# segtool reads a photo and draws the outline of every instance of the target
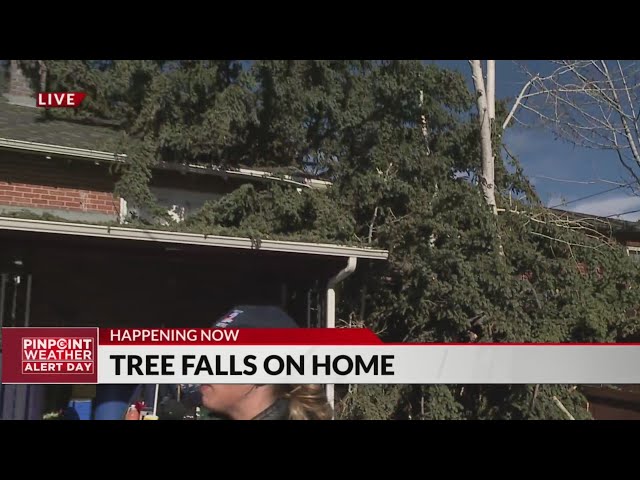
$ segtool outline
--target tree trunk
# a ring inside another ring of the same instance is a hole
[[[495,60],[487,60],[487,92],[488,108],[489,118],[492,124],[495,120]]]
[[[480,60],[470,60],[477,99],[477,105],[481,130],[482,173],[481,184],[485,199],[494,214],[497,215],[497,208],[495,198],[494,171],[494,157],[492,148],[491,127],[491,123],[488,98],[485,88],[481,64]]]

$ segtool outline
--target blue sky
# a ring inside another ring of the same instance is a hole
[[[553,133],[542,129],[530,129],[516,126],[510,128],[505,136],[505,141],[509,149],[522,163],[525,173],[531,180],[546,206],[555,206],[563,202],[575,200],[610,189],[617,185],[607,182],[625,183],[631,180],[627,172],[620,164],[615,152],[576,147],[560,140],[555,140]],[[567,210],[603,216],[615,215],[633,210],[640,209],[640,197],[635,196],[621,188],[607,193],[559,207]],[[525,64],[532,71],[543,73],[548,72],[550,67],[548,61],[496,60],[496,97],[515,99],[528,79],[519,69],[516,63]],[[468,60],[435,61],[442,67],[457,69],[470,79],[470,69]],[[627,215],[612,217],[633,221],[640,221],[640,212]]]

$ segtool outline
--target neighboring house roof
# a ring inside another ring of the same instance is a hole
[[[558,215],[566,217],[568,219],[587,221],[593,222],[593,227],[599,230],[606,230],[612,233],[640,233],[640,222],[633,222],[610,217],[594,215],[564,210],[555,208],[548,210]]]
[[[93,160],[113,162],[126,162],[126,155],[117,154],[119,134],[113,127],[58,120],[43,120],[39,110],[33,107],[9,104],[0,97],[0,149]],[[299,187],[324,189],[330,186],[330,182],[291,175],[282,175],[258,170],[239,168],[222,168],[210,165],[188,164],[158,163],[155,168],[198,174],[207,174],[219,176],[284,183]]]
[[[588,222],[590,227],[603,233],[620,234],[640,234],[640,222],[635,222],[618,219],[614,217],[602,216],[577,212],[555,208],[544,208],[547,212],[563,218],[567,221],[578,222]],[[497,212],[501,213],[507,211],[505,208],[499,208]],[[517,211],[509,210],[512,212],[517,213]]]
[[[117,142],[117,132],[109,127],[89,125],[57,120],[44,121],[39,110],[35,108],[13,105],[0,100],[0,138],[69,147],[88,150],[108,151],[114,149]]]

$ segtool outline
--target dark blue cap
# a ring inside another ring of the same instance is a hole
[[[299,327],[291,317],[279,307],[273,306],[245,305],[235,307],[214,323],[213,328],[282,328],[282,329]]]

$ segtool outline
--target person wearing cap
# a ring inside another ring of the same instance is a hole
[[[222,419],[239,420],[329,420],[333,418],[333,411],[322,385],[257,385],[223,384],[204,384],[199,387],[201,398],[201,420],[218,420]],[[234,308],[216,322],[212,328],[298,328],[296,322],[280,308],[269,306],[239,306]]]
[[[202,405],[212,414],[235,420],[324,420],[332,418],[333,413],[322,385],[236,385],[208,384],[201,385]],[[214,328],[298,328],[296,322],[280,308],[271,306],[240,306],[233,309],[214,324]],[[205,414],[202,418],[208,419],[209,415]]]

